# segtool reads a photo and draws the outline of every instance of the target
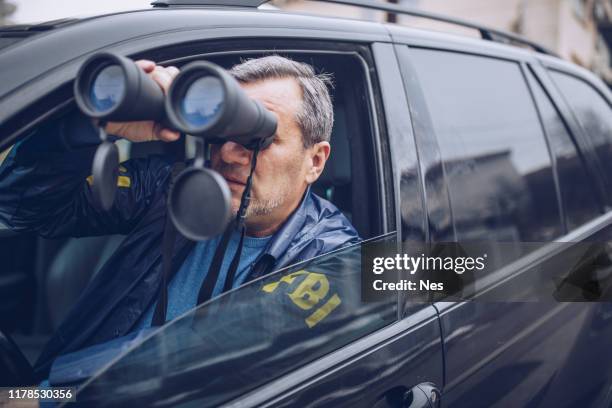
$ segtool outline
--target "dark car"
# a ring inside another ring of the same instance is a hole
[[[521,38],[450,19],[445,21],[475,28],[484,38],[474,39],[392,25],[262,10],[245,2],[158,1],[153,9],[0,29],[0,152],[51,121],[76,110],[72,84],[80,65],[91,54],[101,50],[178,67],[202,58],[227,68],[245,58],[275,53],[312,64],[317,70],[334,74],[333,98],[335,113],[331,159],[313,189],[341,209],[367,243],[504,242],[488,249],[491,271],[478,282],[487,287],[530,292],[532,279],[553,280],[555,271],[549,264],[566,261],[568,247],[586,242],[609,242],[612,228],[612,94],[599,78]],[[612,405],[612,302],[487,301],[413,303],[404,292],[383,302],[361,302],[360,243],[307,261],[248,283],[202,305],[186,315],[158,329],[108,364],[79,387],[76,401],[95,406],[329,406],[374,407],[607,406]],[[32,385],[28,366],[89,281],[121,241],[121,236],[50,239],[2,228],[0,288],[0,377],[4,386]],[[122,160],[184,149],[184,143],[121,143]],[[610,273],[610,247],[601,244],[591,257],[599,260],[593,273],[602,283]],[[397,13],[414,13],[397,6],[355,1],[361,5]],[[287,296],[269,297],[278,290]]]

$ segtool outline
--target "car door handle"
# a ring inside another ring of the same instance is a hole
[[[399,386],[388,389],[383,395],[382,394],[372,406],[374,408],[439,408],[441,393],[434,383],[425,382],[417,385],[409,389],[404,386]]]
[[[427,382],[425,383],[420,383],[404,393],[402,408],[438,408],[440,405],[440,397],[441,395],[439,389],[432,383]]]

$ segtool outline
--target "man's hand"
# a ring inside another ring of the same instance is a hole
[[[180,136],[179,132],[168,129],[153,121],[135,121],[133,122],[110,122],[106,125],[105,129],[107,133],[127,139],[133,142],[142,142],[159,140],[169,142],[176,141]],[[165,67],[157,66],[153,61],[145,60],[139,60],[134,62],[149,75],[162,89],[166,95],[172,81],[180,71],[175,66]]]

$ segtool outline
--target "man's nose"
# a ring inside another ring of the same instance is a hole
[[[247,165],[250,163],[251,153],[248,149],[237,143],[233,142],[225,142],[221,147],[220,151],[221,159],[228,164],[232,164]]]

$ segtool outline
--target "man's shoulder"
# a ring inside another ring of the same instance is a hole
[[[294,214],[302,222],[293,226],[295,230],[286,235],[292,238],[279,264],[285,264],[297,262],[327,253],[337,249],[360,241],[359,235],[349,220],[334,204],[308,191],[303,203],[298,210],[300,214]]]
[[[358,234],[354,227],[347,217],[331,202],[309,191],[305,204],[306,220],[303,230],[306,233],[326,234],[327,233],[334,235],[345,235],[348,237],[358,237]]]

